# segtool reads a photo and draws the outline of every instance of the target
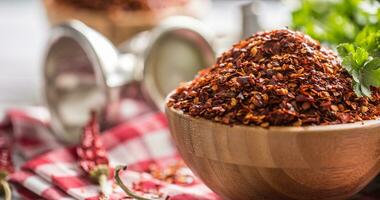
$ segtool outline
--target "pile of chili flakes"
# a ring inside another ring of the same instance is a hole
[[[372,97],[357,97],[352,88],[352,77],[340,66],[340,61],[332,50],[322,47],[319,43],[308,36],[298,32],[284,29],[257,33],[245,40],[240,41],[218,58],[215,65],[200,72],[194,80],[179,87],[169,99],[168,106],[181,111],[194,117],[199,117],[227,124],[259,125],[263,127],[276,126],[297,126],[320,125],[347,123],[364,120],[375,119],[380,115],[380,88],[370,88],[373,92]]]
[[[140,10],[146,11],[165,8],[175,6],[181,6],[187,3],[188,0],[167,0],[163,1],[151,0],[56,0],[56,1],[63,3],[72,5],[76,7],[92,10],[113,10],[118,9],[116,10],[137,11],[142,11]]]

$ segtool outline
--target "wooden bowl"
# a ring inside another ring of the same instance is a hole
[[[244,199],[302,199],[306,200],[319,199],[346,199],[354,195],[369,183],[380,171],[380,120],[375,120],[349,124],[321,126],[297,127],[275,127],[265,128],[239,125],[233,126],[224,125],[207,120],[191,117],[171,108],[166,107],[166,113],[168,117],[171,132],[180,153],[188,166],[214,191],[225,199],[237,200]]]

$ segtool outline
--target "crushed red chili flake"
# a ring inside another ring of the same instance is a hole
[[[274,126],[296,126],[319,125],[347,123],[378,118],[380,114],[380,88],[371,88],[373,94],[371,98],[365,97],[358,97],[354,92],[352,86],[352,77],[343,69],[337,56],[332,50],[322,47],[319,43],[303,33],[283,29],[266,32],[260,32],[236,44],[229,50],[223,53],[217,60],[216,64],[211,67],[200,72],[194,80],[179,87],[169,99],[168,106],[181,111],[194,117],[199,117],[227,124],[259,125],[263,127]]]
[[[194,184],[195,181],[193,176],[187,172],[190,172],[186,170],[186,166],[184,162],[183,161],[179,161],[171,165],[165,167],[161,167],[157,165],[153,165],[149,166],[149,170],[146,172],[152,175],[155,179],[171,184],[184,185],[190,185]]]
[[[164,195],[160,190],[162,186],[161,184],[151,181],[142,180],[137,182],[132,183],[132,187],[134,191],[137,191],[142,193],[143,194],[148,194],[157,198],[162,198]]]
[[[76,7],[81,8],[92,10],[113,10],[117,9],[129,11],[138,11],[145,10],[143,11],[162,9],[175,6],[182,6],[190,0],[167,0],[163,1],[151,0],[55,0],[58,2],[67,4],[72,5]]]

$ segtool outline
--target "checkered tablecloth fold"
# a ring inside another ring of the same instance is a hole
[[[118,165],[127,165],[129,169],[121,173],[121,177],[126,184],[140,194],[162,194],[161,199],[180,200],[216,200],[220,198],[195,177],[186,166],[180,165],[179,171],[183,177],[187,177],[192,180],[188,183],[178,183],[155,176],[152,172],[152,167],[164,171],[182,162],[171,139],[166,118],[162,113],[152,112],[141,103],[130,100],[123,103],[124,107],[124,122],[104,132],[101,138],[107,151],[112,168]],[[57,141],[54,137],[49,126],[49,115],[43,107],[19,110],[10,110],[0,124],[0,134],[11,134],[15,139],[15,149],[28,161],[23,164],[20,169],[11,176],[11,181],[13,185],[25,199],[69,200],[74,199],[88,200],[99,199],[99,187],[84,174],[78,165],[77,158],[74,147],[66,147]],[[380,181],[375,180],[354,199],[367,200],[380,199]],[[119,187],[110,178],[109,182],[113,187],[112,200],[122,199],[126,197]]]
[[[146,108],[140,105],[142,112],[137,111],[136,102],[131,101],[124,103],[125,107],[135,107],[133,113],[125,114],[131,119],[104,132],[101,138],[107,151],[112,168],[118,165],[127,165],[129,169],[120,174],[126,184],[137,192],[144,195],[161,194],[161,199],[202,200],[210,200],[219,199],[216,195],[197,179],[187,167],[183,166],[180,170],[183,175],[192,178],[191,184],[176,184],[154,177],[150,172],[152,166],[164,170],[177,163],[182,162],[171,139],[166,118],[162,113],[148,112]],[[18,150],[26,158],[33,158],[23,164],[20,170],[11,176],[11,181],[14,185],[26,199],[40,198],[49,200],[58,199],[81,199],[86,200],[99,198],[99,187],[86,176],[79,167],[74,147],[65,147],[60,143],[56,141],[51,132],[48,115],[44,109],[35,109],[27,112],[14,110],[9,111],[0,127],[4,131],[17,137]],[[113,187],[113,193],[110,199],[120,199],[126,197],[119,187],[110,178],[109,182]]]

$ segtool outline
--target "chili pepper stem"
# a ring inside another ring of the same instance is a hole
[[[151,200],[153,199],[142,197],[140,196],[131,191],[123,182],[120,177],[119,173],[121,170],[125,170],[127,168],[124,166],[117,166],[115,170],[115,179],[117,184],[128,196],[138,200]]]
[[[0,182],[1,186],[3,187],[4,193],[4,200],[11,200],[12,198],[12,194],[9,183],[5,180],[3,178]]]
[[[102,197],[103,200],[108,200],[110,196],[110,195],[112,192],[112,187],[109,183],[108,185],[108,179],[107,175],[103,174],[101,174],[98,179],[100,188],[101,189]]]

